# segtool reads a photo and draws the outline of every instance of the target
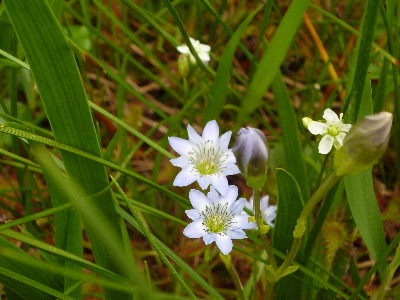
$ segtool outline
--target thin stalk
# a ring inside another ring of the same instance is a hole
[[[262,226],[264,226],[264,223],[262,218],[260,206],[261,196],[261,190],[254,187],[253,192],[253,209],[255,213],[256,223],[258,227],[259,235],[260,238],[262,242],[263,246],[267,253],[269,261],[270,261],[271,265],[274,270],[277,270],[277,265],[275,257],[271,247],[269,243],[265,233],[262,230]]]
[[[231,257],[228,253],[228,255],[224,255],[221,253],[220,252],[220,257],[223,262],[224,263],[226,268],[232,279],[236,289],[238,291],[239,297],[242,300],[246,300],[246,298],[243,291],[243,285],[242,285],[238,276],[232,264]]]

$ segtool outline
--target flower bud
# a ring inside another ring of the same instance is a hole
[[[190,67],[189,63],[189,59],[187,55],[181,54],[178,58],[178,68],[180,73],[182,77],[182,78],[186,78],[188,76]]]
[[[312,119],[308,117],[304,117],[303,119],[302,117],[302,120],[304,127],[308,129],[309,124],[314,121]]]
[[[238,133],[238,137],[232,149],[236,157],[238,167],[247,180],[248,185],[253,188],[261,188],[264,184],[266,180],[268,155],[267,142],[264,134],[260,130],[249,127],[245,128],[241,128]]]
[[[355,123],[346,136],[343,141],[343,147],[336,152],[334,163],[337,176],[350,175],[354,175],[377,163],[383,154],[387,147],[389,140],[393,117],[391,113],[387,112],[380,112],[380,113],[369,115]]]

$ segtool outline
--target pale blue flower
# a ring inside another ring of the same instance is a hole
[[[181,172],[176,177],[173,184],[175,186],[186,186],[197,181],[202,189],[206,189],[211,183],[220,194],[225,194],[228,184],[226,176],[240,173],[236,164],[236,159],[232,152],[228,147],[229,141],[231,137],[231,131],[227,132],[219,138],[219,130],[217,122],[214,120],[207,123],[201,136],[196,132],[192,126],[188,125],[188,129],[189,140],[176,137],[169,137],[169,142],[172,148],[181,156],[175,159],[171,159],[171,163],[175,166],[182,168]]]
[[[194,208],[190,210],[185,211],[188,217],[194,221],[184,229],[183,234],[190,238],[198,238],[202,237],[206,245],[210,244],[215,241],[221,252],[225,255],[231,252],[233,246],[232,239],[242,239],[247,237],[243,229],[251,229],[256,228],[256,224],[248,221],[248,215],[242,214],[246,199],[242,198],[236,200],[238,195],[238,188],[235,186],[228,186],[225,196],[221,195],[211,186],[210,191],[206,196],[200,191],[192,189],[189,193],[189,198]]]

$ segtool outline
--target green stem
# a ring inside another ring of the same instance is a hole
[[[384,300],[386,293],[389,289],[390,283],[396,271],[400,265],[400,244],[399,244],[394,258],[389,267],[388,270],[386,277],[380,287],[378,293],[376,300]]]
[[[292,246],[288,256],[278,270],[277,273],[279,275],[283,274],[291,265],[295,258],[301,246],[302,240],[306,226],[306,222],[308,218],[317,204],[322,198],[341,178],[341,176],[336,176],[336,172],[332,172],[325,180],[320,186],[307,203],[302,212],[298,220],[297,219],[297,224],[293,233],[294,238]]]
[[[221,259],[224,263],[226,268],[229,273],[237,291],[238,291],[239,297],[242,300],[246,300],[246,298],[243,291],[243,285],[242,285],[238,276],[232,264],[230,255],[224,255],[221,253],[220,252],[220,257]]]
[[[213,282],[211,270],[210,266],[211,256],[211,244],[207,244],[209,245],[206,245],[206,249],[204,255],[204,260],[206,265],[206,269],[208,282],[211,286],[213,286]]]
[[[269,261],[270,261],[271,265],[274,270],[277,270],[277,265],[275,257],[271,247],[266,236],[267,235],[262,232],[261,228],[264,224],[261,213],[260,203],[261,201],[261,189],[254,188],[253,191],[253,209],[255,213],[256,222],[258,227],[259,235],[262,242],[263,246],[267,253]]]

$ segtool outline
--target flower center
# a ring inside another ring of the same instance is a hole
[[[190,160],[191,160],[195,167],[201,175],[210,175],[215,173],[219,171],[221,167],[220,162],[221,153],[217,147],[210,141],[206,141],[200,145],[198,151],[193,151],[192,153],[193,155]]]
[[[328,133],[329,135],[334,136],[338,135],[340,131],[339,130],[338,126],[332,125],[330,127],[329,125]]]
[[[228,211],[228,203],[223,204],[219,203],[211,207],[207,206],[205,211],[202,212],[203,224],[208,232],[216,233],[220,233],[225,231],[229,229],[231,225],[231,222],[234,216]]]
[[[215,158],[215,157],[216,156],[212,155],[207,156],[205,153],[198,162],[196,166],[196,167],[201,174],[202,175],[209,175],[215,173],[217,169]]]

